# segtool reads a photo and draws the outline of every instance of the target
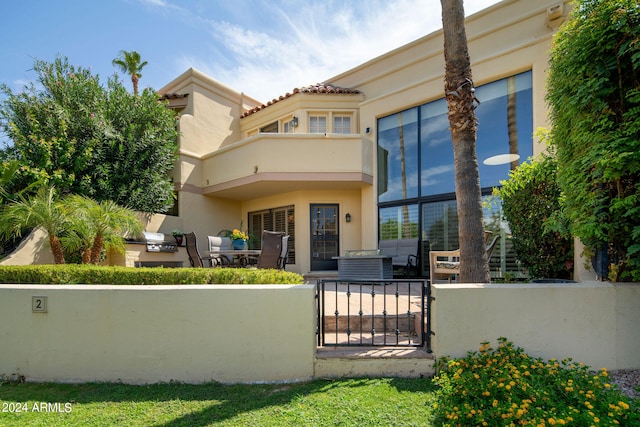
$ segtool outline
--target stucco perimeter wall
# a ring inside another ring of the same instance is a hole
[[[482,341],[489,341],[495,349],[498,337],[505,337],[534,357],[562,359],[568,357],[597,369],[640,369],[640,284],[617,284],[594,282],[585,282],[573,284],[501,284],[480,285],[460,284],[456,285],[438,284],[432,285],[432,294],[435,298],[432,304],[432,328],[435,334],[432,338],[432,348],[437,357],[447,356],[462,357],[470,350],[478,349]]]
[[[24,375],[28,381],[84,382],[99,381],[119,381],[127,383],[149,383],[171,381],[198,383],[214,380],[225,383],[289,382],[312,379],[315,353],[314,285],[190,285],[176,286],[0,285],[0,375]],[[32,296],[47,296],[47,313],[32,313]]]

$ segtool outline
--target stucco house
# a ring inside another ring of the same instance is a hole
[[[304,273],[337,269],[333,258],[346,250],[378,248],[378,240],[418,236],[421,240],[421,259],[426,259],[428,248],[453,249],[457,247],[457,221],[454,190],[453,159],[443,89],[444,60],[442,31],[435,32],[315,85],[295,89],[265,104],[191,68],[158,91],[180,114],[180,156],[173,177],[178,195],[177,216],[157,215],[148,226],[166,232],[174,228],[196,231],[202,251],[206,251],[206,236],[241,226],[258,235],[263,228],[286,232],[291,235],[287,270]],[[547,126],[547,109],[544,99],[548,52],[553,35],[569,11],[568,2],[550,0],[534,2],[506,0],[467,18],[466,25],[473,73],[480,105],[477,110],[479,121],[477,145],[482,192],[486,195],[507,176],[510,168],[545,149],[534,138],[535,129]],[[491,260],[492,275],[518,274],[518,266],[511,257],[504,227],[488,209],[485,219],[504,234]]]
[[[172,174],[178,201],[172,215],[155,215],[147,221],[146,230],[170,233],[174,228],[197,233],[201,253],[207,251],[206,236],[242,226],[258,237],[263,229],[287,232],[290,236],[287,269],[304,274],[337,269],[335,257],[347,250],[377,248],[381,239],[420,238],[420,260],[427,260],[429,249],[456,249],[458,245],[452,149],[443,90],[444,63],[442,30],[437,31],[315,85],[297,88],[265,104],[198,71],[190,68],[158,91],[180,115],[179,159]],[[476,111],[479,121],[477,146],[482,192],[487,197],[514,166],[545,149],[534,137],[535,129],[548,126],[545,85],[551,38],[570,11],[568,0],[506,0],[466,18],[466,27],[477,98],[481,101]],[[502,237],[490,260],[492,277],[518,276],[522,272],[511,251],[506,228],[494,207],[485,211],[486,226]],[[131,247],[124,258],[115,255],[109,262],[129,265],[157,260],[187,262],[186,253],[146,254],[143,247]],[[582,269],[583,262],[575,262],[574,277],[580,280],[592,277]],[[421,274],[428,276],[428,265],[421,261]]]

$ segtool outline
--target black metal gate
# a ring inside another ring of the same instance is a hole
[[[317,333],[319,346],[383,346],[406,347],[424,347],[430,352],[431,342],[430,305],[431,299],[430,284],[425,280],[373,280],[361,281],[353,280],[347,281],[322,279],[317,281],[317,293],[316,297],[318,306]]]

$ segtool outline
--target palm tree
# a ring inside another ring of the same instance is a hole
[[[47,188],[43,187],[33,196],[27,199],[19,195],[19,200],[10,203],[0,211],[0,232],[5,239],[14,236],[21,237],[23,229],[39,227],[43,228],[48,235],[51,250],[56,264],[65,264],[65,259],[60,237],[69,226],[62,202],[58,200],[54,187]]]
[[[98,264],[103,248],[124,252],[125,246],[124,236],[135,236],[142,232],[143,227],[134,210],[118,205],[110,200],[99,202],[84,196],[75,195],[68,198],[65,202],[73,222],[72,231],[72,241],[75,241],[76,249],[81,249],[83,262]]]
[[[119,56],[112,61],[112,65],[118,67],[122,72],[130,75],[133,86],[134,95],[138,95],[138,82],[141,77],[141,69],[149,63],[147,61],[141,62],[140,54],[136,51],[125,51],[123,50],[119,52]]]
[[[490,283],[490,277],[484,241],[484,233],[483,216],[476,145],[477,121],[475,115],[475,89],[473,83],[464,22],[463,0],[441,0],[444,42],[445,72],[445,94],[448,105],[450,126],[453,144],[456,196],[458,211],[458,226],[460,242],[460,281],[470,283]]]

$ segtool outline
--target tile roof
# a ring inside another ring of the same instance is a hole
[[[317,94],[360,94],[358,90],[349,88],[345,88],[334,86],[328,83],[317,83],[317,84],[299,88],[295,88],[292,93],[288,93],[259,106],[253,108],[243,113],[240,118],[243,118],[262,110],[280,101],[290,97],[298,93]]]

